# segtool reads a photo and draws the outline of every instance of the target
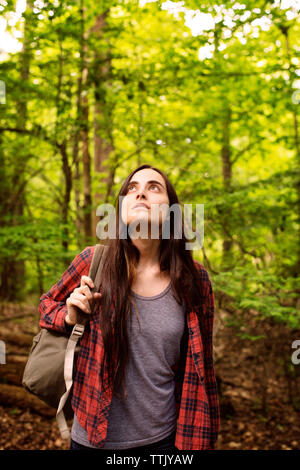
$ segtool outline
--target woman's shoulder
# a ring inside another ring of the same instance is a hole
[[[209,292],[211,288],[211,281],[210,276],[207,270],[199,261],[193,260],[193,261],[195,265],[198,270],[198,272],[200,275],[201,280],[206,289],[203,289],[207,292]]]
[[[76,257],[77,261],[83,264],[90,265],[97,246],[101,244],[96,244],[94,245],[90,245],[85,247]]]
[[[95,251],[96,245],[89,245],[91,246],[86,246],[83,250],[78,253],[77,258],[81,261],[86,263],[89,264]]]
[[[199,271],[207,274],[208,276],[208,272],[206,268],[198,261],[193,259],[193,261],[195,265],[198,270]]]

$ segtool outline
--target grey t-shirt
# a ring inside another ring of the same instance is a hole
[[[165,438],[175,430],[177,418],[174,391],[174,373],[171,368],[179,359],[180,353],[180,344],[185,324],[185,307],[178,304],[172,293],[170,283],[165,290],[159,294],[151,297],[145,297],[130,291],[138,309],[141,332],[134,305],[131,306],[131,322],[128,318],[129,354],[129,360],[126,372],[126,380],[127,396],[126,400],[117,397],[113,394],[109,413],[107,434],[103,449],[123,449],[142,446],[157,442]],[[86,430],[79,423],[75,414],[71,434],[72,439],[77,442],[86,446],[96,448],[89,443]]]

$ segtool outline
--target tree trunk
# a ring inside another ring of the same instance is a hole
[[[82,246],[81,234],[83,230],[83,226],[82,213],[80,193],[81,183],[79,163],[79,148],[80,130],[81,108],[82,79],[82,71],[80,70],[78,81],[77,90],[77,98],[76,113],[77,117],[76,122],[73,139],[73,152],[74,174],[74,188],[76,211],[76,218],[75,223],[76,227],[77,241],[78,249]]]
[[[24,19],[24,33],[22,50],[20,54],[20,84],[21,92],[16,107],[16,127],[22,129],[26,129],[27,113],[27,104],[28,98],[27,93],[27,89],[30,72],[31,48],[31,33],[30,17],[32,14],[32,0],[27,2],[25,21]],[[7,257],[3,262],[3,269],[1,275],[1,279],[0,296],[4,299],[11,301],[17,300],[20,301],[24,300],[25,260],[17,260]],[[9,210],[9,215],[11,215],[11,226],[17,226],[23,223],[25,198],[25,194],[22,188],[27,162],[27,155],[22,147],[20,155],[16,160],[16,164],[14,168],[11,183],[11,198],[15,202]],[[17,193],[19,197],[15,197]],[[22,246],[18,248],[21,250]]]
[[[232,165],[231,161],[230,140],[231,109],[228,107],[225,113],[225,117],[223,122],[222,137],[222,144],[221,153],[223,176],[223,183],[225,194],[231,192]],[[232,213],[231,208],[227,207],[226,211],[222,213],[223,239],[223,261],[222,263],[225,270],[230,268],[232,260],[232,256],[231,252],[233,243],[230,234],[231,221]]]
[[[106,187],[106,195],[96,190],[94,195],[93,214],[92,224],[93,228],[93,234],[96,234],[98,219],[97,221],[96,210],[100,204],[108,201],[108,197],[112,187],[114,179],[114,168],[111,168],[108,164],[109,157],[114,148],[112,132],[113,121],[111,109],[109,108],[105,98],[105,90],[103,84],[108,84],[110,78],[111,62],[109,50],[101,51],[101,47],[96,47],[94,54],[93,81],[94,83],[94,119],[93,123],[94,131],[94,169],[95,173],[102,173],[101,179],[96,187],[100,187],[100,183]],[[108,11],[97,16],[95,24],[90,31],[99,40],[103,35],[103,30],[106,24],[106,18]]]
[[[83,62],[82,75],[82,91],[81,95],[82,117],[81,135],[82,149],[83,175],[83,218],[84,240],[86,245],[94,243],[95,237],[92,231],[91,202],[91,161],[89,149],[89,105],[87,93],[88,91],[88,67],[87,63],[88,57],[88,48],[87,43],[88,35],[87,31],[83,31],[82,58]],[[86,8],[81,3],[81,16],[83,25],[85,30],[85,16]]]
[[[297,197],[297,208],[298,230],[296,236],[296,240],[298,240],[297,249],[297,257],[294,266],[291,266],[290,271],[292,276],[296,277],[299,276],[300,268],[300,173],[298,170],[298,176],[296,177],[295,186]],[[296,78],[295,72],[293,76],[292,69],[292,63],[290,51],[289,32],[289,27],[283,25],[278,26],[285,37],[287,56],[289,68],[289,80],[290,94],[292,97],[293,91],[293,83]],[[297,108],[298,104],[293,104],[293,108],[292,112],[293,116],[293,125],[294,133],[295,151],[296,165],[299,171],[300,167],[300,146],[299,133],[297,112]]]
[[[56,112],[55,135],[56,144],[60,152],[62,161],[62,169],[65,183],[64,188],[64,196],[63,194],[61,213],[63,226],[63,234],[62,245],[64,252],[68,251],[69,238],[68,219],[69,208],[72,186],[72,172],[69,164],[67,150],[67,143],[64,137],[60,143],[61,136],[60,135],[60,117],[62,113],[61,98],[63,78],[64,60],[63,39],[59,33],[59,50],[60,48],[58,77],[56,101]]]

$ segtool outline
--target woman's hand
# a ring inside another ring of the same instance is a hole
[[[90,288],[94,288],[94,284],[91,278],[85,275],[81,277],[81,283],[80,287],[74,289],[70,296],[66,301],[67,309],[67,314],[65,318],[66,323],[70,325],[75,325],[78,321],[78,308],[87,314],[91,314],[91,305],[93,300],[98,301],[101,299],[102,294],[97,292],[93,294],[90,290]]]

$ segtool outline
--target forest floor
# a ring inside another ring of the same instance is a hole
[[[283,325],[276,323],[271,319],[259,321],[255,311],[248,312],[244,315],[243,324],[248,326],[241,328],[240,333],[247,333],[257,337],[265,335],[264,339],[251,340],[237,336],[237,326],[225,326],[226,319],[232,320],[231,315],[227,312],[220,310],[215,315],[214,352],[215,371],[221,382],[219,386],[219,396],[221,408],[221,427],[216,449],[221,450],[300,450],[300,365],[292,365],[291,356],[294,351],[291,346],[293,341],[300,338],[300,331],[292,331]]]
[[[291,345],[295,339],[300,339],[300,331],[291,331],[281,325],[275,324],[270,320],[258,322],[256,313],[249,312],[243,317],[250,331],[256,335],[265,334],[267,339],[254,341],[238,337],[236,326],[226,326],[225,323],[230,314],[224,310],[216,309],[214,335],[214,351],[215,371],[218,378],[221,413],[221,428],[216,448],[220,450],[285,450],[300,449],[300,365],[291,367],[289,363],[292,352]],[[22,408],[16,404],[8,406],[2,401],[0,405],[0,450],[64,450],[69,448],[69,442],[61,439],[54,415],[46,417],[29,408]],[[26,329],[22,320],[11,321],[11,331],[35,334],[37,330],[36,317],[32,317],[31,323],[26,320]]]

